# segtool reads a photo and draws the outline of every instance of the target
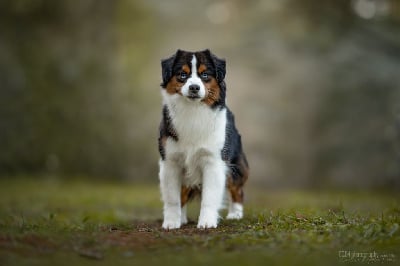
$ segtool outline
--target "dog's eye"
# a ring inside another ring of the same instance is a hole
[[[185,72],[181,72],[180,75],[180,79],[186,79],[187,78],[187,74]]]
[[[204,72],[202,73],[201,74],[201,78],[204,79],[208,79],[208,74]]]

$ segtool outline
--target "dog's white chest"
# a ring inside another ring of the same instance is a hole
[[[181,99],[185,101],[174,102],[174,105],[169,105],[169,109],[172,122],[178,136],[178,140],[168,139],[166,145],[166,157],[176,162],[184,169],[183,178],[183,184],[190,186],[195,186],[201,184],[202,178],[203,166],[210,160],[221,160],[221,153],[225,140],[226,118],[226,109],[214,110],[200,103],[195,103],[189,102],[185,99]]]

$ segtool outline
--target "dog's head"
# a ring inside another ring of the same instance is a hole
[[[185,98],[190,101],[197,102],[203,102],[212,107],[220,106],[225,104],[225,90],[226,90],[224,81],[226,70],[225,60],[220,59],[207,50],[195,52],[190,52],[178,50],[174,55],[166,59],[162,60],[162,80],[161,87],[165,89],[168,94],[173,95],[175,94]]]

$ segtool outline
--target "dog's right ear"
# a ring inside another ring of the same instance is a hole
[[[177,50],[177,52],[169,58],[161,60],[162,74],[162,81],[161,86],[162,88],[166,88],[167,85],[173,74],[173,67],[175,60],[177,56],[181,51],[179,50]]]

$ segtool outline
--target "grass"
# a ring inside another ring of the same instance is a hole
[[[306,265],[329,265],[400,264],[400,196],[394,193],[351,191],[346,192],[318,191],[270,191],[252,187],[247,188],[246,215],[241,221],[222,220],[218,229],[202,230],[195,229],[199,205],[195,202],[189,206],[190,223],[179,230],[165,231],[161,229],[161,212],[162,206],[157,185],[143,185],[80,181],[63,181],[39,179],[2,179],[0,183],[0,265],[189,265]]]

